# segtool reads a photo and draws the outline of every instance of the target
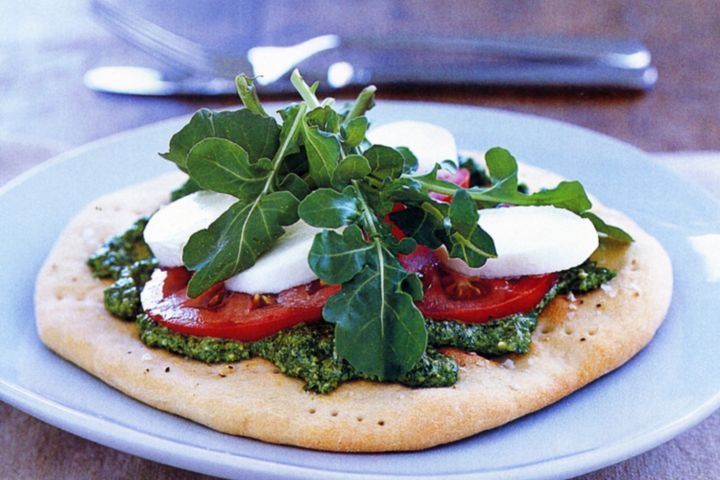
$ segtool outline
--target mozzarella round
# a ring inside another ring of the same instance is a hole
[[[308,264],[308,256],[314,238],[321,230],[299,221],[285,229],[285,233],[278,240],[274,248],[259,257],[253,266],[226,280],[225,285],[228,290],[253,294],[258,293],[278,293],[289,288],[308,283],[318,278],[310,268]]]
[[[447,129],[427,122],[409,121],[400,121],[379,126],[370,130],[367,134],[368,140],[372,143],[395,147],[403,146],[409,148],[416,157],[418,161],[417,173],[421,174],[431,171],[436,164],[449,159],[457,164],[458,152],[454,136]]]
[[[238,199],[230,195],[205,191],[200,191],[186,196],[159,209],[150,219],[144,231],[144,239],[157,259],[160,267],[175,267],[182,266],[182,251],[192,234],[207,227],[233,204]]]
[[[581,264],[595,251],[599,243],[597,232],[591,222],[568,210],[549,206],[515,206],[506,208],[484,209],[479,211],[480,218],[478,224],[493,238],[497,253],[497,258],[491,258],[482,267],[472,268],[460,259],[450,258],[444,247],[438,251],[441,261],[449,268],[465,275],[489,278],[511,277],[541,274],[565,270]]]
[[[150,219],[145,229],[144,236],[146,242],[162,267],[174,267],[183,266],[182,252],[192,234],[207,227],[238,200],[234,196],[219,193],[200,191],[182,198],[158,210]],[[307,259],[315,235],[321,231],[300,221],[289,226],[271,250],[260,256],[253,266],[227,280],[225,284],[229,290],[253,294],[258,293],[277,293],[283,290],[310,282],[318,278],[309,267]]]

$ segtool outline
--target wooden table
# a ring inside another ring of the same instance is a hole
[[[352,16],[341,17],[340,25],[350,30],[371,29],[371,33],[424,31],[470,35],[476,33],[557,33],[634,36],[643,39],[652,51],[660,73],[657,89],[647,94],[579,91],[545,92],[500,89],[480,90],[467,88],[423,89],[412,88],[380,90],[379,98],[433,101],[481,105],[537,114],[574,123],[614,136],[648,151],[720,150],[720,13],[715,0],[640,2],[614,0],[605,2],[465,1],[425,2],[366,1],[362,23]],[[196,110],[201,106],[225,106],[237,103],[235,99],[215,100],[196,98],[136,98],[98,94],[85,89],[80,78],[87,69],[98,65],[133,64],[153,66],[158,63],[100,29],[88,14],[86,2],[41,0],[33,2],[0,2],[0,184],[55,154],[103,136]],[[199,478],[203,477],[135,457],[93,443],[47,425],[7,405],[0,403],[0,478]],[[720,414],[716,414],[670,442],[640,456],[582,477],[586,479],[663,478],[720,478]],[[317,21],[315,16],[272,15],[267,28],[278,33],[293,28],[294,23]],[[314,14],[321,2],[307,1],[305,10]],[[326,14],[342,15],[342,7],[326,8]],[[680,159],[671,165],[682,173],[685,165]],[[704,164],[706,169],[720,166]]]

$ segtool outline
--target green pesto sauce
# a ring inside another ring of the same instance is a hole
[[[615,276],[615,272],[597,265],[592,261],[587,261],[581,265],[564,272],[535,308],[529,312],[514,314],[488,323],[478,324],[469,324],[453,321],[426,321],[429,339],[428,343],[437,347],[450,346],[477,353],[486,356],[498,356],[511,353],[528,353],[530,346],[532,334],[537,324],[537,319],[543,310],[557,295],[571,293],[581,294],[598,288]]]
[[[104,292],[105,307],[112,314],[123,319],[136,321],[140,339],[150,347],[159,348],[207,363],[230,363],[258,356],[271,361],[281,372],[304,381],[306,390],[327,394],[344,382],[355,379],[376,380],[357,372],[347,361],[335,357],[333,325],[323,322],[300,325],[255,342],[241,342],[218,338],[190,336],[174,332],[158,324],[142,312],[139,294],[157,264],[141,235],[148,219],[142,217],[126,232],[110,239],[88,259],[88,264],[96,277],[116,280]],[[416,366],[400,378],[397,382],[412,387],[437,387],[450,386],[457,381],[458,367],[453,359],[438,352],[437,348],[446,346],[459,348],[486,356],[498,356],[511,353],[526,353],[529,349],[532,333],[536,326],[538,317],[547,304],[558,294],[571,293],[582,293],[595,289],[615,276],[613,272],[590,261],[563,273],[557,283],[531,312],[513,315],[484,324],[469,324],[453,321],[425,321],[428,332],[428,347]]]
[[[143,234],[148,218],[144,217],[138,220],[125,232],[106,241],[101,248],[88,258],[87,262],[95,277],[113,279],[114,283],[104,290],[104,304],[106,309],[114,315],[125,320],[133,320],[142,310],[140,302],[140,292],[157,266],[157,262],[152,256],[150,249],[143,239]]]
[[[87,263],[94,275],[99,278],[111,278],[117,281],[122,270],[137,261],[150,258],[152,254],[148,246],[143,239],[143,233],[149,217],[142,217],[135,222],[126,232],[110,238],[93,254],[88,258]]]
[[[300,325],[255,342],[246,343],[224,339],[192,336],[176,333],[158,324],[145,314],[140,314],[136,320],[141,340],[150,347],[157,347],[207,363],[223,363],[234,362],[257,356],[267,359],[276,365],[281,372],[304,381],[305,389],[319,393],[328,393],[346,381],[362,378],[374,380],[356,372],[350,364],[334,356],[333,327],[327,323]],[[398,381],[410,387],[432,387],[451,386],[457,379],[457,366],[452,359],[439,353],[433,348],[429,348],[415,367]]]

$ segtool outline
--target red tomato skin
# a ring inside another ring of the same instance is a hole
[[[412,254],[399,256],[400,261],[407,271],[416,273],[421,277],[424,288],[424,297],[416,304],[425,317],[436,320],[452,320],[468,323],[484,323],[516,313],[526,313],[534,308],[556,282],[558,274],[551,274],[513,278],[488,279],[467,277],[443,268],[435,253],[420,244]],[[483,295],[474,295],[470,298],[456,298],[448,292],[445,284],[460,285],[465,284]]]
[[[176,285],[173,276],[180,276],[175,272],[163,281],[174,285],[163,288],[164,297],[153,305],[145,305],[147,314],[158,323],[176,332],[203,337],[214,337],[249,342],[261,339],[298,324],[319,321],[322,317],[322,309],[328,298],[339,291],[340,286],[321,286],[312,289],[313,284],[304,285],[286,290],[277,295],[266,295],[273,303],[256,307],[255,295],[226,291],[221,282],[196,299],[188,298],[186,286],[170,292]]]
[[[464,188],[470,188],[470,183],[471,175],[469,170],[461,167],[454,173],[452,173],[446,170],[438,170],[436,179],[444,180],[455,184]],[[448,195],[442,194],[435,192],[430,192],[429,195],[434,199],[443,202],[450,202],[452,197]]]
[[[487,323],[517,313],[526,313],[534,309],[556,282],[557,274],[547,274],[517,278],[485,279],[473,279],[473,283],[486,294],[478,298],[462,299],[454,299],[438,285],[432,285],[425,290],[425,297],[416,305],[427,318],[437,320],[451,320],[467,323]]]
[[[255,295],[226,291],[221,282],[194,300],[187,296],[186,286],[177,287],[180,281],[190,275],[179,269],[171,269],[161,285],[147,285],[146,288],[162,288],[163,298],[147,308],[147,314],[157,322],[173,331],[189,335],[230,339],[246,342],[256,341],[298,324],[319,321],[322,317],[322,309],[328,298],[340,290],[340,286],[322,286],[318,282],[289,289],[278,294],[268,296],[274,303],[257,307]],[[524,313],[533,309],[555,283],[558,274],[522,277],[517,279],[472,279],[444,270],[434,253],[420,245],[413,254],[401,256],[400,260],[408,271],[417,273],[422,277],[426,295],[416,305],[427,318],[437,320],[452,320],[467,323],[484,323],[516,313]],[[443,286],[443,281],[449,279],[453,282],[472,281],[473,286],[485,293],[478,298],[458,299],[449,294]]]

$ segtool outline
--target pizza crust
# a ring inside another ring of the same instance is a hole
[[[346,383],[327,396],[304,392],[301,381],[281,374],[270,362],[257,358],[232,364],[209,365],[145,346],[139,341],[134,322],[124,322],[109,315],[103,307],[103,290],[109,283],[93,278],[84,261],[108,237],[122,231],[140,216],[150,213],[167,200],[169,191],[183,181],[181,174],[171,174],[99,198],[82,210],[63,232],[38,275],[35,296],[37,328],[41,339],[49,348],[124,393],[158,409],[185,417],[223,432],[278,443],[330,451],[359,452],[418,450],[457,440],[500,425],[547,406],[626,362],[650,341],[668,310],[672,288],[671,262],[660,244],[621,213],[599,206],[593,209],[604,219],[629,231],[637,241],[627,247],[611,241],[603,242],[595,255],[601,264],[617,270],[619,275],[602,289],[574,299],[563,296],[553,301],[540,317],[530,353],[489,359],[456,350],[449,351],[461,366],[457,384],[447,388],[411,389],[400,385],[355,381]],[[557,184],[558,176],[529,166],[520,167],[525,176],[545,184]]]

